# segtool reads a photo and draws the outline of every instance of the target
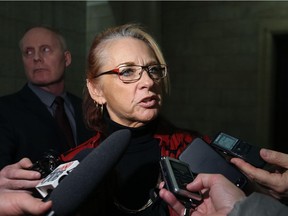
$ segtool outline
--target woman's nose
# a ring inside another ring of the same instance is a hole
[[[145,83],[145,85],[147,85],[152,86],[154,83],[153,79],[149,76],[149,72],[145,71],[147,70],[142,70],[142,75],[140,79],[141,82]]]

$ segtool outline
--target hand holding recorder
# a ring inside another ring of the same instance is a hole
[[[188,211],[185,207],[171,192],[164,188],[163,183],[159,186],[162,186],[162,187],[159,193],[160,197],[170,205],[178,215],[189,215],[193,216],[200,215],[227,215],[232,209],[235,203],[245,198],[244,192],[238,188],[230,181],[226,179],[223,175],[217,174],[199,174],[192,183],[187,184],[187,189],[192,192],[198,191],[202,191],[204,201],[196,208]]]
[[[246,174],[250,178],[254,181],[265,187],[265,192],[267,192],[276,198],[288,197],[288,154],[266,149],[261,149],[260,152],[261,157],[268,163],[272,165],[275,165],[273,170],[269,171],[255,167],[250,164],[239,158],[231,158],[231,162]]]
[[[229,135],[223,132],[219,132],[211,144],[212,146],[223,153],[233,157],[237,157],[242,159],[256,167],[260,168],[264,167],[266,163],[261,157],[259,151],[260,153],[260,147],[256,146],[257,145],[252,145],[245,141],[231,135]]]
[[[191,208],[196,208],[203,201],[202,196],[202,194],[198,191],[191,191],[187,190],[186,186],[191,182],[193,182],[194,178],[194,176],[188,164],[182,161],[173,158],[167,157],[162,157],[160,161],[160,165],[162,173],[162,177],[165,183],[165,188],[167,189],[174,194],[177,199],[182,202],[184,206],[190,209]]]
[[[279,199],[284,197],[288,197],[288,155],[283,153],[254,146],[240,139],[227,134],[222,132],[220,132],[215,138],[212,142],[211,145],[221,151],[235,158],[231,158],[231,162],[237,167],[247,176],[252,180],[257,183],[262,187],[258,188],[261,192],[269,194]]]
[[[209,144],[200,138],[196,138],[190,143],[184,151],[180,155],[178,159],[186,163],[188,163],[192,172],[197,174],[202,173],[208,173],[221,174],[233,183],[240,188],[244,188],[247,183],[247,179],[245,175],[237,169],[234,165],[229,162],[215,149]]]
[[[29,158],[24,158],[19,161],[19,162],[12,164],[8,165],[1,169],[0,174],[0,191],[19,192],[28,192],[33,189],[39,183],[41,179],[41,175],[40,173],[36,171],[30,170],[31,165],[32,167],[32,163]]]

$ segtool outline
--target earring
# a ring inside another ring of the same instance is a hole
[[[103,115],[103,109],[104,105],[102,104],[98,104],[98,109],[100,109],[100,113],[102,117]]]
[[[93,101],[95,105],[97,110],[99,111],[101,116],[103,116],[103,106],[105,105],[101,104],[98,104],[95,100]]]

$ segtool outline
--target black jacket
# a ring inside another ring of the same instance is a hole
[[[70,148],[64,145],[63,145],[65,138],[58,129],[56,122],[43,103],[26,84],[21,90],[13,94],[1,97],[0,100],[0,169],[9,164],[17,162],[24,157],[28,157],[34,162],[42,157],[44,153],[51,149],[55,150],[57,152],[62,153],[68,150]],[[77,144],[79,144],[90,138],[94,133],[85,128],[82,112],[82,100],[74,95],[67,93],[68,96],[74,108],[78,140]]]

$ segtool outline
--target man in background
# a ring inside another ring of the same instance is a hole
[[[85,127],[82,115],[82,100],[76,96],[70,93],[65,91],[65,69],[70,65],[72,60],[71,55],[67,48],[65,40],[57,31],[47,27],[34,27],[26,31],[19,43],[26,76],[28,81],[21,90],[13,94],[6,96],[0,97],[0,169],[9,164],[15,163],[24,157],[28,157],[33,162],[40,160],[44,153],[51,150],[57,153],[62,153],[86,140],[92,136],[92,132]],[[56,99],[57,98],[65,104],[63,110],[70,133],[61,128],[57,122],[57,110],[60,106]]]

